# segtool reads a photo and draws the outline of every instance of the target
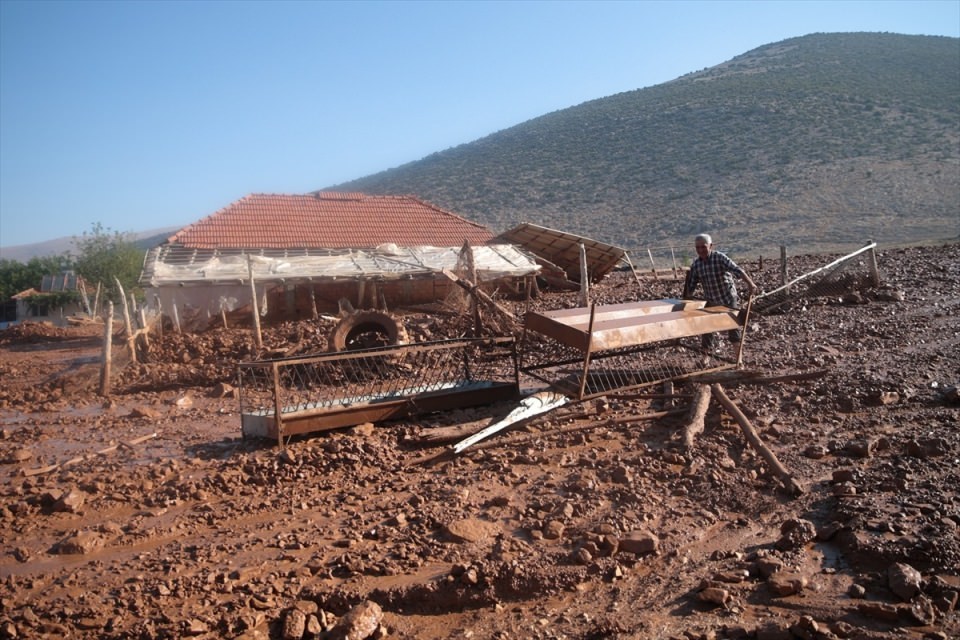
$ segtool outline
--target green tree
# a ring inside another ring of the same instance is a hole
[[[52,256],[34,257],[25,263],[8,259],[0,259],[0,301],[4,301],[16,294],[31,288],[39,289],[44,275],[56,275],[67,269],[72,268],[70,257],[66,254]]]
[[[136,289],[145,252],[137,247],[128,234],[122,234],[104,227],[100,222],[93,224],[90,232],[86,232],[80,237],[74,237],[73,241],[78,253],[75,259],[75,270],[94,288],[98,282],[102,284],[105,291],[109,291],[108,297],[118,301],[114,278],[118,279],[128,294]]]

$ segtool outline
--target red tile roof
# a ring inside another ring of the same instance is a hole
[[[251,194],[184,228],[168,239],[169,243],[199,249],[232,248],[236,249],[351,248],[372,248],[385,243],[394,243],[401,246],[461,246],[466,238],[473,245],[484,244],[494,236],[487,228],[411,196],[376,196],[357,193],[317,192],[303,195]]]

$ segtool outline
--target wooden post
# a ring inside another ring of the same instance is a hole
[[[671,253],[671,257],[673,266],[674,280],[679,280],[679,272],[673,247],[670,248]]]
[[[870,246],[868,262],[871,280],[873,286],[876,287],[880,285],[880,281],[874,241],[870,240],[867,245]]]
[[[659,280],[655,263],[652,255],[652,251],[648,247],[648,256],[651,263],[652,272],[655,280]]]
[[[312,280],[308,280],[309,288],[309,295],[311,311],[311,318],[314,320],[318,319],[319,315],[319,312],[317,308],[315,290]]]
[[[108,301],[105,321],[104,342],[102,357],[102,364],[100,382],[100,395],[104,397],[109,396],[111,388],[112,345],[113,319],[113,303]]]
[[[580,256],[580,290],[579,305],[584,308],[589,306],[589,281],[585,245],[581,242],[579,246]]]
[[[797,496],[804,493],[804,489],[776,457],[774,453],[764,444],[759,435],[748,419],[739,408],[726,394],[720,384],[712,384],[711,389],[713,394],[723,406],[739,424],[747,440],[760,454],[792,495]]]
[[[142,330],[142,336],[145,349],[149,350],[150,345],[149,342],[149,328],[147,324],[146,313],[145,308],[141,305],[139,312],[140,323]]]
[[[98,281],[97,286],[93,308],[92,315],[94,316],[98,315],[99,311],[100,298],[101,292],[101,282]]]
[[[220,312],[222,323],[224,329],[228,329],[228,323],[226,313],[223,302],[221,299],[220,308]]]
[[[788,280],[787,258],[785,245],[780,245],[781,263],[781,286],[786,285]]]
[[[172,302],[172,310],[174,325],[176,333],[180,334],[182,332],[177,303],[175,297]]]
[[[465,258],[469,281],[479,286],[473,252],[469,240],[465,239],[462,248],[462,254]],[[480,337],[482,334],[482,324],[479,301],[475,295],[470,296],[471,311],[474,323],[474,337]]]
[[[155,295],[155,306],[156,306],[158,322],[157,321],[158,333],[158,339],[162,340],[163,336],[163,310],[159,295]]]
[[[366,290],[366,280],[361,278],[358,283],[357,309],[363,309]]]
[[[255,335],[256,345],[258,349],[262,349],[263,345],[259,314],[259,310],[251,257],[247,255],[249,280],[251,293],[251,306],[255,331]]]
[[[120,299],[123,305],[122,308],[125,326],[125,337],[129,338],[134,333],[131,324],[131,320],[130,311],[127,305],[126,295],[123,287],[118,278],[115,277],[115,282],[118,288],[120,296]]]
[[[705,427],[705,417],[709,407],[711,394],[711,390],[709,386],[702,384],[697,384],[694,398],[687,416],[687,422],[684,429],[684,447],[688,449],[693,446],[696,436],[703,432]]]

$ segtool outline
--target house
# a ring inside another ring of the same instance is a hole
[[[259,314],[276,319],[298,319],[338,310],[342,298],[357,308],[390,308],[440,301],[456,286],[444,273],[463,269],[465,245],[469,245],[477,282],[483,287],[522,293],[540,269],[531,255],[508,243],[491,243],[493,235],[489,229],[412,196],[384,196],[320,191],[306,194],[251,194],[180,230],[161,245],[148,252],[140,280],[148,302],[183,326],[202,327],[221,314],[252,308],[255,293]]]
[[[43,276],[39,290],[32,287],[11,297],[16,302],[15,323],[27,320],[41,322],[50,322],[58,326],[68,325],[68,318],[86,313],[89,303],[86,297],[86,288],[84,279],[71,270],[59,274]]]

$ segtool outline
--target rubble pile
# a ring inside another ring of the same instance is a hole
[[[960,245],[881,251],[884,287],[844,299],[797,300],[789,310],[750,323],[744,365],[765,373],[818,372],[811,380],[724,385],[769,447],[808,490],[791,496],[733,419],[714,401],[693,444],[684,443],[684,414],[652,420],[642,416],[691,401],[692,384],[678,383],[669,399],[658,389],[571,404],[523,423],[456,457],[425,437],[436,430],[491,421],[510,407],[477,407],[296,438],[287,444],[241,440],[236,398],[229,392],[236,362],[257,356],[249,329],[215,328],[197,335],[167,332],[152,344],[149,361],[124,369],[118,390],[108,401],[55,384],[96,355],[96,345],[56,350],[13,340],[0,348],[7,404],[0,406],[0,517],[4,554],[0,559],[0,637],[155,638],[660,638],[664,639],[949,638],[960,636],[960,464],[960,406],[957,402],[960,291]],[[323,318],[264,329],[264,353],[290,355],[322,352],[335,319]],[[615,272],[593,290],[605,303],[676,296],[682,282],[644,279],[642,292],[630,272]],[[441,316],[398,311],[412,340],[457,337],[464,327]],[[531,302],[512,302],[514,312],[576,306],[576,293],[546,293]],[[763,288],[777,286],[779,265],[744,264]],[[792,260],[792,272],[818,262],[812,257]],[[37,367],[53,386],[37,386]],[[39,397],[59,387],[57,402]]]

